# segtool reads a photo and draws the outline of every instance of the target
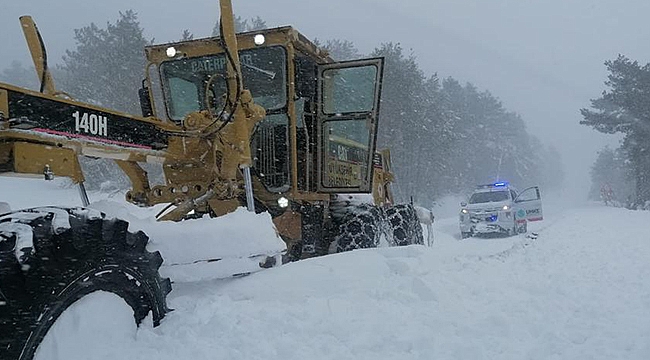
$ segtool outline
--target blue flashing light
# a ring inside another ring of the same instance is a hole
[[[493,222],[497,221],[497,218],[499,218],[495,215],[491,215],[493,216],[490,216],[489,220],[491,221],[489,222]]]
[[[500,181],[502,182],[488,183],[490,184],[478,185],[477,188],[479,189],[483,189],[498,188],[505,187],[509,186],[509,182],[505,181]]]

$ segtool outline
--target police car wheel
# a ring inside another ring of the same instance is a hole
[[[527,232],[527,223],[522,223],[524,224],[518,227],[518,231],[521,235],[522,234]]]

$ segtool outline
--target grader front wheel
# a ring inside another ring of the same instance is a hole
[[[32,360],[40,343],[62,313],[75,302],[87,295],[99,291],[111,292],[123,299],[133,311],[134,320],[138,325],[150,312],[155,327],[169,310],[166,305],[166,296],[171,290],[170,279],[162,279],[157,272],[163,260],[158,252],[149,252],[145,249],[149,238],[142,232],[132,233],[128,231],[128,223],[122,220],[108,219],[102,213],[80,208],[36,208],[7,214],[0,216],[0,291],[4,303],[0,308],[0,359]]]

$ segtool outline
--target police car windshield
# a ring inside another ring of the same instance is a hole
[[[469,201],[470,204],[484,203],[491,202],[499,202],[508,200],[509,196],[508,191],[492,191],[488,192],[484,192],[474,193],[471,197]]]
[[[223,95],[227,93],[226,74],[226,59],[224,53],[214,55],[192,58],[173,60],[162,63],[160,68],[169,117],[174,120],[181,120],[189,113],[202,110],[206,110],[208,105],[215,112],[221,111],[224,99]],[[245,80],[244,88],[250,90],[256,103],[268,110],[280,109],[286,106],[286,54],[284,48],[279,46],[272,46],[239,51],[242,75]],[[208,84],[210,88],[206,91]]]

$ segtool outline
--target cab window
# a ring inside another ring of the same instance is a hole
[[[332,86],[332,90],[329,94],[331,99],[324,99],[324,112],[327,114],[337,114],[355,112],[371,111],[374,106],[374,98],[378,68],[374,66],[357,67],[336,69],[331,69],[324,71],[323,76],[331,82]]]
[[[186,115],[192,112],[199,111],[201,107],[198,94],[199,90],[196,83],[184,79],[179,77],[174,77],[169,79],[169,91],[170,97],[175,99],[176,101],[170,103],[169,114],[171,119],[181,119]]]
[[[366,122],[354,120],[340,120],[338,121],[329,121],[324,123],[325,132],[329,135],[324,138],[327,151],[326,163],[327,167],[324,176],[324,181],[328,186],[335,187],[358,187],[363,185],[364,179],[368,169],[368,160],[370,141],[369,132],[366,126]]]

